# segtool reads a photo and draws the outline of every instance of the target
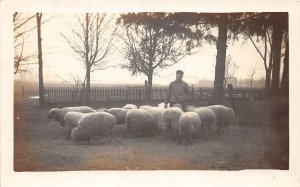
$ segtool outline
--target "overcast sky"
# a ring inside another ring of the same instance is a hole
[[[67,43],[61,35],[61,33],[68,35],[70,32],[70,28],[66,23],[72,23],[74,20],[74,14],[47,14],[43,13],[43,19],[53,18],[42,26],[42,36],[44,71],[44,83],[46,84],[52,82],[60,82],[64,79],[71,82],[71,75],[78,76],[84,79],[84,67],[82,62],[77,59]],[[184,80],[190,84],[197,84],[198,80],[205,79],[210,80],[214,79],[216,56],[217,51],[215,45],[204,44],[203,47],[194,50],[200,51],[197,54],[183,58],[179,63],[167,69],[161,70],[159,75],[155,75],[153,79],[153,84],[167,84],[175,78],[175,72],[178,68],[184,71]],[[259,79],[264,77],[264,69],[263,62],[261,58],[250,41],[243,43],[244,39],[241,38],[238,42],[228,41],[227,55],[231,56],[233,61],[237,63],[239,68],[235,76],[239,79],[244,79],[248,77],[247,72],[256,65],[257,72],[254,79]],[[130,84],[143,84],[145,79],[147,79],[145,75],[141,75],[132,77],[129,71],[119,68],[112,68],[102,71],[97,71],[91,74],[91,83],[101,83]],[[37,48],[36,36],[37,38],[36,32],[35,30],[27,40],[26,49],[27,50],[35,52]],[[16,76],[16,79],[37,79],[37,65],[31,67],[32,71],[26,74]],[[116,49],[109,59],[109,63],[115,64],[126,61],[120,53]],[[120,43],[118,47],[118,48],[122,47]]]

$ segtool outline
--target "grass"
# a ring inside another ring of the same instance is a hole
[[[52,122],[47,119],[48,112],[53,106],[40,107],[36,99],[33,99],[16,97],[14,107],[14,167],[15,171],[59,171],[82,170],[230,170],[253,169],[288,169],[289,165],[288,152],[288,136],[284,136],[273,127],[271,123],[272,119],[269,115],[269,101],[256,101],[251,103],[247,101],[240,101],[236,102],[237,112],[239,119],[239,126],[233,126],[226,129],[226,131],[213,137],[196,139],[192,145],[180,145],[170,140],[165,140],[159,136],[153,137],[135,138],[131,137],[125,138],[124,133],[125,129],[124,125],[116,126],[113,131],[114,138],[110,144],[103,145],[99,138],[88,145],[82,142],[75,142],[64,139],[64,129],[57,124]],[[288,126],[287,121],[282,121],[282,126]],[[91,107],[97,108],[97,104]]]

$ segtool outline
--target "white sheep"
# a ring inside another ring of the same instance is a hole
[[[146,105],[142,105],[138,108],[140,109],[147,110],[152,108],[154,106]]]
[[[150,113],[144,110],[140,109],[132,109],[128,111],[126,115],[126,128],[127,126],[126,136],[129,134],[131,134],[136,137],[145,136],[152,136],[158,133],[158,127],[155,121],[154,116]]]
[[[71,135],[72,140],[77,141],[87,141],[88,144],[95,136],[103,135],[107,138],[105,142],[110,143],[112,139],[112,129],[116,124],[116,118],[112,114],[105,112],[95,112],[93,113],[86,114],[79,120],[78,125],[78,127],[76,127],[72,130]]]
[[[213,111],[216,115],[217,122],[217,126],[218,130],[220,130],[225,127],[228,126],[237,124],[236,123],[236,117],[235,112],[231,108],[221,105],[212,105],[207,107],[213,110]]]
[[[125,120],[126,114],[129,109],[121,108],[111,108],[107,110],[107,112],[115,116],[117,121],[116,123],[119,124],[124,124],[125,122]]]
[[[64,119],[65,129],[65,135],[67,139],[71,138],[71,132],[73,129],[74,128],[78,126],[78,122],[82,117],[85,114],[80,112],[75,112],[71,111],[73,112],[69,112],[65,115]]]
[[[153,115],[160,131],[162,131],[163,127],[163,121],[162,114],[165,110],[165,108],[157,107],[147,105],[143,105],[138,108],[146,111],[147,111]]]
[[[57,122],[62,126],[64,126],[65,125],[64,118],[67,113],[71,111],[79,112],[83,113],[87,113],[94,112],[95,110],[87,106],[75,106],[77,107],[72,107],[58,108],[54,108],[49,111],[48,115],[48,119],[53,120]]]
[[[201,127],[201,120],[199,116],[196,112],[186,112],[182,113],[179,119],[179,143],[181,144],[184,137],[186,140],[186,142],[192,144],[192,136],[200,131]]]
[[[181,104],[177,103],[172,106],[175,107],[182,109],[180,110],[183,110],[183,106]]]
[[[165,108],[165,102],[161,102],[163,103],[159,103],[157,106],[161,108]],[[170,107],[170,103],[168,103],[167,106],[168,109]]]
[[[216,132],[217,128],[217,119],[216,115],[213,111],[213,110],[207,107],[198,107],[200,108],[195,108],[193,109],[199,116],[201,120],[201,131],[198,133],[196,134],[199,136],[203,135],[208,136],[206,135],[211,135]]]
[[[179,119],[181,115],[183,112],[180,108],[176,107],[169,107],[171,108],[166,108],[164,112],[162,113],[163,123],[163,130],[164,138],[171,135],[171,138],[176,141],[178,137],[179,121]]]
[[[132,104],[127,104],[121,108],[128,109],[137,109],[138,107],[136,105]]]
[[[186,105],[186,111],[188,112],[192,112],[198,107],[196,107],[192,105],[188,105],[187,107]]]

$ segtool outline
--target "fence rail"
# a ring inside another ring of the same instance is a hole
[[[128,102],[141,101],[145,101],[145,86],[139,87],[91,87],[90,93],[91,97],[90,102],[98,102],[123,101]],[[72,104],[80,103],[85,99],[85,93],[82,89],[78,89],[70,87],[44,87],[45,99],[45,103],[51,104],[52,103],[74,103]],[[251,96],[255,98],[260,98],[264,96],[264,88],[234,88],[233,93],[234,99],[247,99]],[[213,88],[194,87],[190,87],[190,100],[195,101],[208,100],[212,99],[213,92]],[[166,87],[153,87],[151,94],[151,100],[157,101],[160,100],[165,100],[166,95],[168,88]],[[225,89],[225,98],[228,98],[228,91],[229,90]]]

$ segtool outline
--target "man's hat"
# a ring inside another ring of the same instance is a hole
[[[177,70],[176,73],[176,74],[180,74],[183,75],[185,73],[181,70]]]

